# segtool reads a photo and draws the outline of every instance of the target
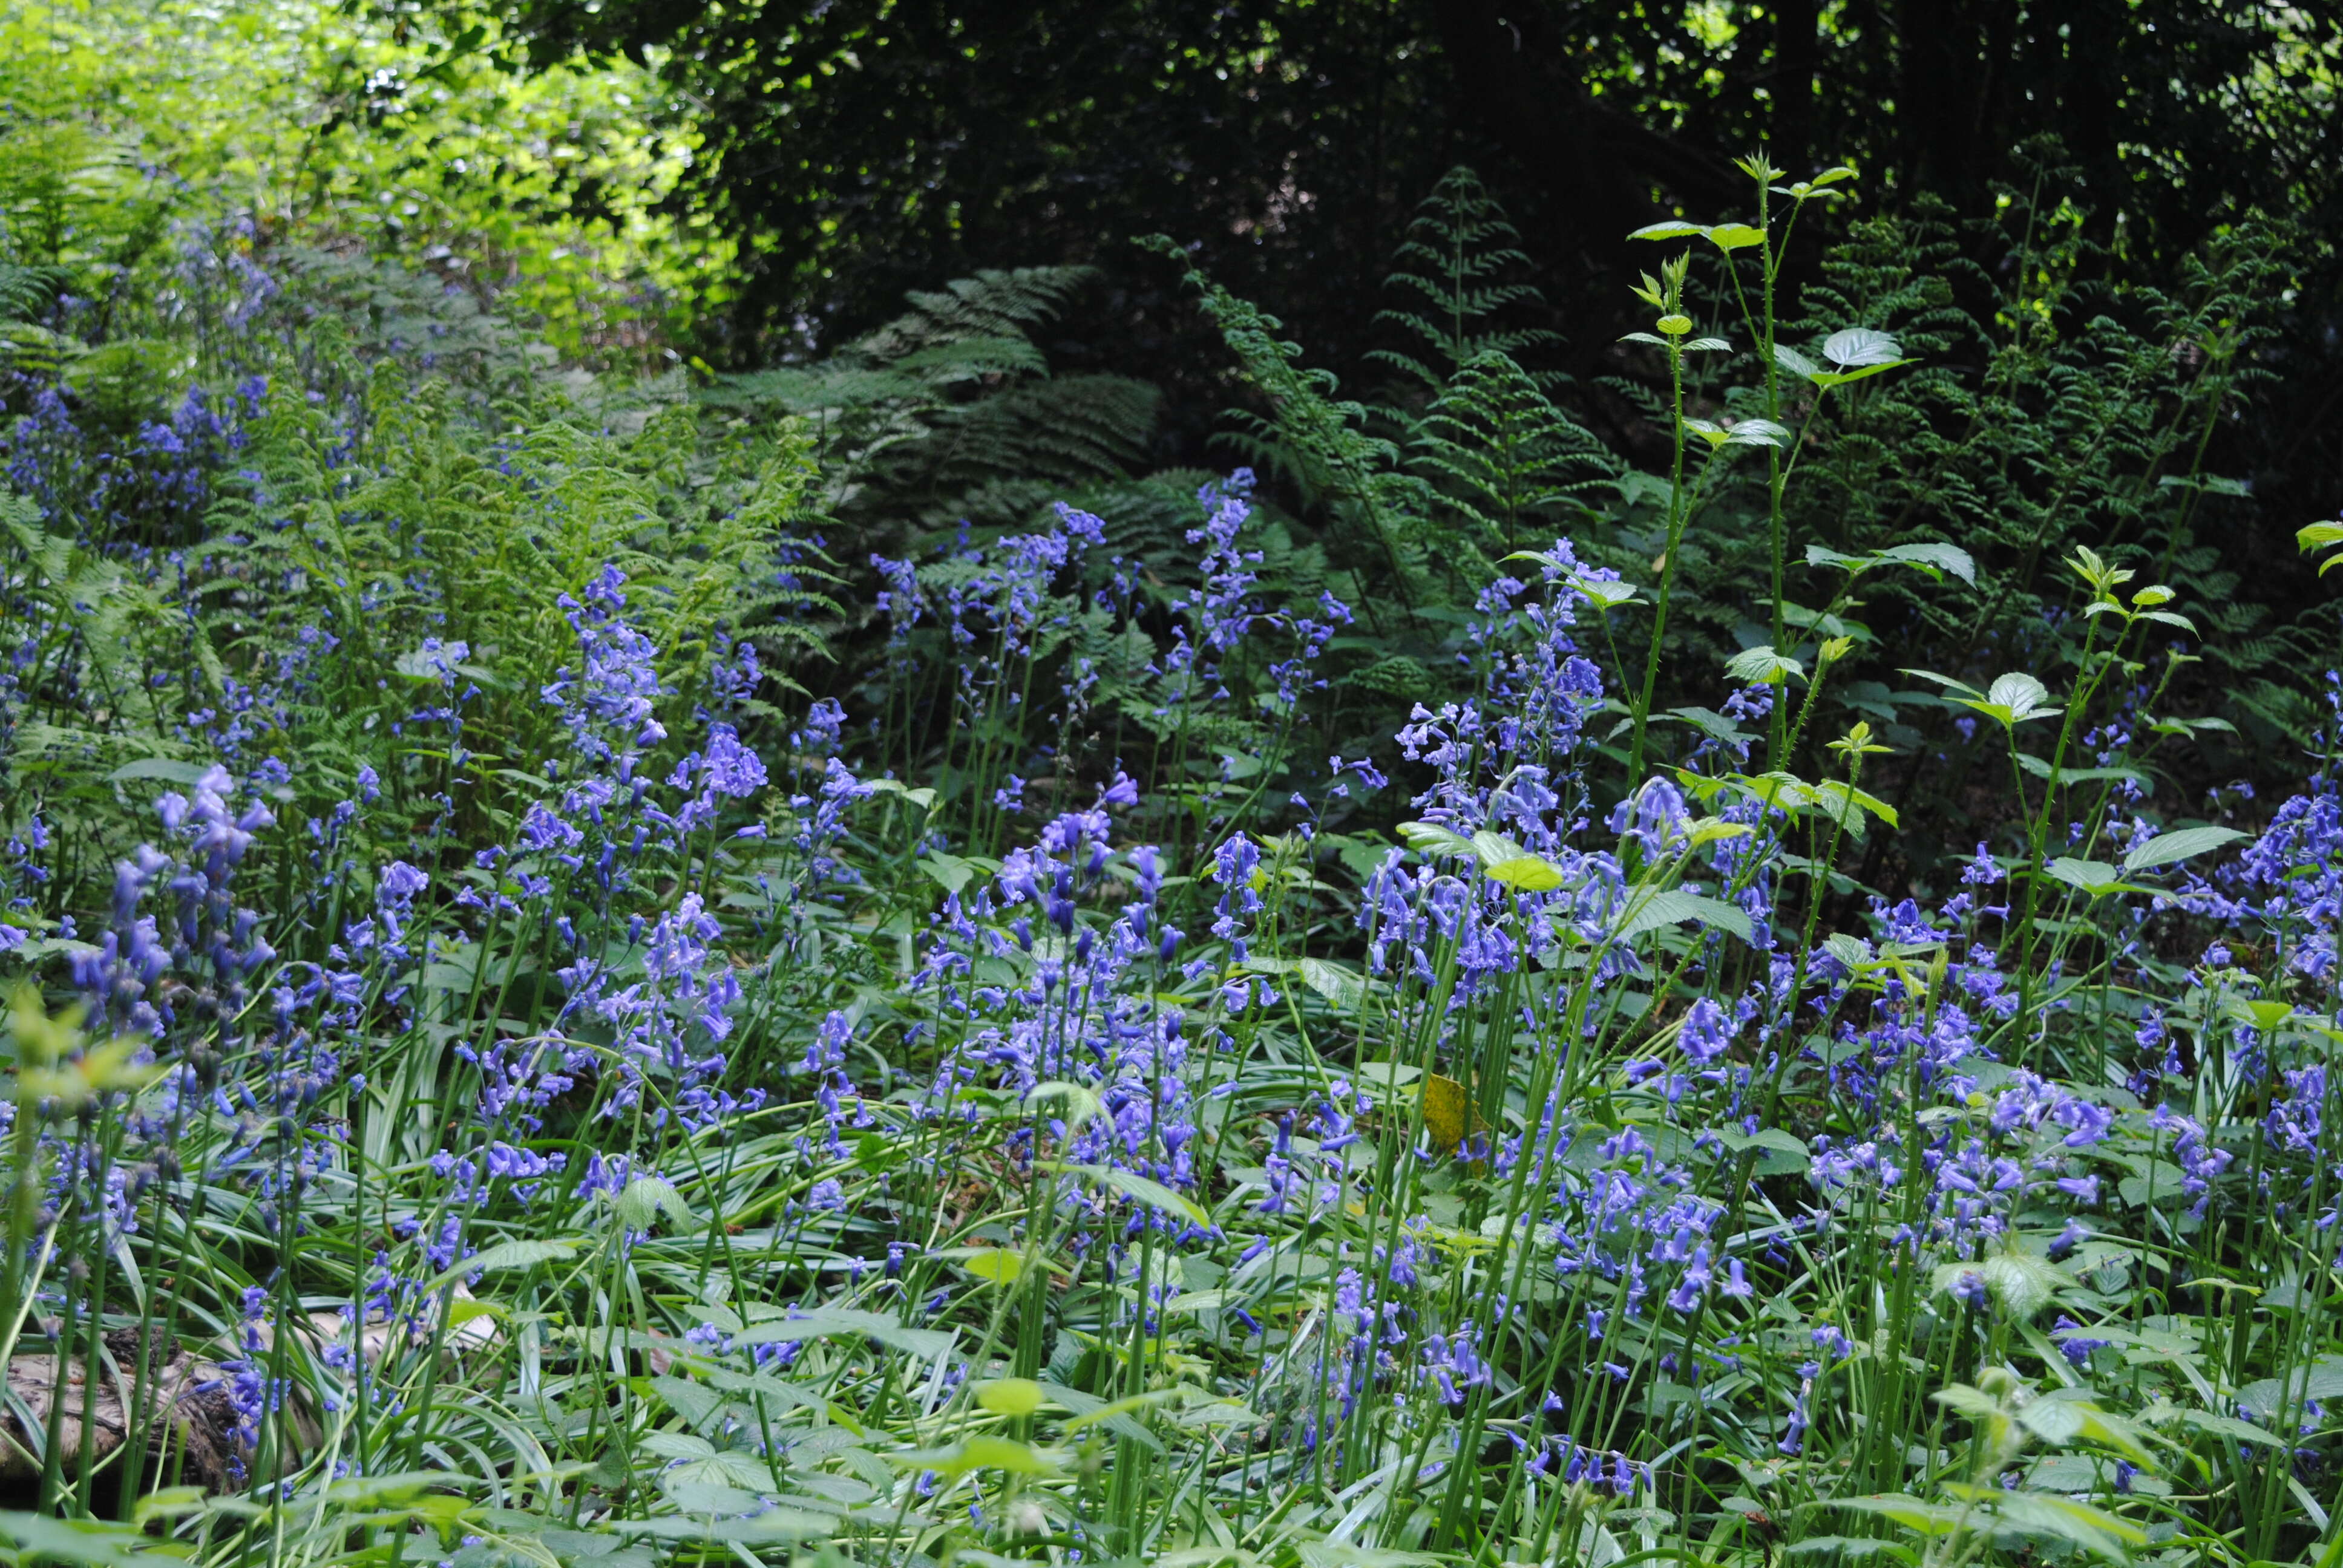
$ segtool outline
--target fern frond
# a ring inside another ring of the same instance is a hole
[[[953,280],[942,291],[915,292],[906,297],[912,309],[850,346],[849,356],[884,365],[939,345],[982,340],[1023,339],[1029,328],[1057,319],[1075,295],[1097,281],[1098,270],[1085,265],[981,270],[972,277]]]
[[[1493,349],[1511,354],[1558,343],[1560,335],[1541,327],[1498,328],[1493,319],[1509,308],[1543,306],[1543,296],[1531,283],[1503,280],[1506,273],[1528,266],[1530,258],[1514,245],[1519,236],[1472,169],[1460,166],[1448,172],[1421,205],[1383,286],[1415,296],[1422,305],[1378,312],[1376,321],[1400,328],[1424,347],[1416,353],[1379,354],[1380,360],[1413,374],[1434,389],[1476,355]],[[1440,375],[1425,372],[1421,362],[1445,364]]]

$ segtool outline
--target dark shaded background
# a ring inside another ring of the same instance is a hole
[[[1629,0],[1123,0],[1038,6],[1026,0],[829,0],[811,5],[691,0],[518,0],[504,18],[544,61],[580,47],[652,57],[695,108],[708,154],[680,198],[739,235],[750,259],[739,305],[700,346],[713,361],[747,367],[840,341],[897,313],[904,292],[986,266],[1091,260],[1106,267],[1111,287],[1051,346],[1063,363],[1149,377],[1169,389],[1163,458],[1192,462],[1225,395],[1221,354],[1163,266],[1128,243],[1159,230],[1192,246],[1208,272],[1275,312],[1318,361],[1353,379],[1365,371],[1390,254],[1413,206],[1452,164],[1476,167],[1518,223],[1563,344],[1554,367],[1584,375],[1624,326],[1634,227],[1678,210],[1704,220],[1745,215],[1749,188],[1731,159],[1761,145],[1794,174],[1844,161],[1859,168],[1864,202],[1896,206],[1932,192],[1966,216],[1987,216],[2003,184],[2029,178],[2017,149],[2046,135],[2062,146],[2062,195],[2086,210],[2095,266],[2127,288],[2170,286],[2189,249],[2251,208],[2289,220],[2296,283],[2250,431],[2227,469],[2251,475],[2269,548],[2291,553],[2291,528],[2343,507],[2343,266],[2329,238],[2343,217],[2343,5],[2277,7],[2244,0],[1875,0],[1637,5]]]

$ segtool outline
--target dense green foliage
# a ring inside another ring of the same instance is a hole
[[[401,17],[363,18],[307,0],[217,7],[162,0],[87,5],[42,3],[0,16],[0,199],[12,261],[68,266],[96,315],[78,333],[105,342],[194,329],[208,355],[200,289],[173,287],[190,254],[172,238],[193,225],[215,270],[265,249],[271,267],[333,276],[337,290],[396,321],[417,311],[417,288],[356,264],[392,256],[434,285],[457,286],[521,321],[568,359],[661,369],[673,329],[724,302],[729,246],[657,214],[661,200],[692,162],[689,127],[655,128],[662,92],[649,73],[618,65],[512,78],[458,45],[481,35],[429,35]]]
[[[2193,256],[2255,215],[2283,215],[2300,230],[2257,236],[2288,275],[2268,301],[2286,319],[2258,357],[2275,384],[2259,417],[2217,441],[2215,471],[2250,480],[2278,508],[2226,564],[2256,572],[2287,548],[2287,515],[2326,515],[2343,503],[2343,473],[2327,428],[2343,380],[2343,12],[2254,0],[2075,0],[2032,7],[1984,0],[1820,5],[1817,0],[1161,0],[1039,8],[989,0],[843,0],[818,6],[646,0],[435,0],[450,33],[488,18],[546,61],[578,52],[651,63],[703,143],[670,207],[732,236],[747,261],[712,358],[752,364],[809,332],[828,345],[891,317],[904,290],[981,270],[1041,263],[1101,265],[1112,286],[1061,334],[1082,364],[1172,384],[1174,432],[1192,441],[1212,405],[1210,348],[1131,237],[1167,232],[1238,296],[1259,301],[1354,386],[1394,343],[1368,301],[1419,196],[1460,161],[1476,167],[1523,227],[1558,364],[1589,382],[1629,322],[1626,290],[1644,264],[1625,235],[1672,214],[1721,213],[1741,197],[1734,159],[1760,146],[1795,176],[1840,160],[1865,172],[1862,214],[1918,218],[1928,197],[1961,221],[1984,216],[2006,193],[2072,224],[2074,278],[2118,295],[2132,285],[2178,294]],[[1950,226],[1937,238],[1971,266],[1997,268],[2008,235]],[[1977,314],[2011,278],[1961,267],[1948,273],[1962,307]],[[1582,421],[1614,435],[1627,411],[1590,394]],[[1962,341],[1949,363],[1975,376],[1982,346]],[[2046,181],[2037,140],[2062,146]]]
[[[2343,522],[2303,527],[2250,582],[2234,568],[2257,499],[2225,469],[2289,326],[2290,231],[2240,219],[2119,282],[2055,168],[1971,209],[1929,198],[1817,222],[1863,181],[1747,162],[1699,216],[1644,227],[1619,353],[1565,375],[1532,251],[1475,175],[1448,167],[1338,307],[1383,334],[1349,389],[1186,235],[1142,242],[1172,303],[1213,341],[1219,470],[1165,467],[1194,379],[1088,354],[1069,327],[1118,285],[1085,264],[935,271],[848,336],[737,372],[676,368],[723,247],[652,217],[687,149],[641,117],[661,62],[504,79],[491,34],[437,35],[423,19],[119,6],[15,20],[0,88],[0,1045],[8,1064],[0,1154],[0,1562],[228,1567],[658,1568],[668,1563],[1383,1568],[1433,1564],[2343,1561],[2342,1246],[2343,709],[2332,587]]]

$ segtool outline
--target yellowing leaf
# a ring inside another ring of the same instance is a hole
[[[1464,1085],[1454,1079],[1435,1073],[1426,1078],[1422,1093],[1424,1125],[1435,1151],[1444,1154],[1455,1151],[1467,1135],[1470,1099]]]

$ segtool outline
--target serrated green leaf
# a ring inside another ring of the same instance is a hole
[[[1769,684],[1785,680],[1792,675],[1803,675],[1803,665],[1797,660],[1779,653],[1769,645],[1761,644],[1744,650],[1727,660],[1726,673],[1734,678],[1754,684]]]
[[[2249,836],[2237,829],[2216,826],[2200,826],[2160,834],[2132,848],[2125,857],[2124,869],[2130,872],[2172,864]]]
[[[1949,543],[1925,541],[1892,547],[1876,553],[1884,560],[1937,568],[1975,587],[1976,579],[1974,559],[1967,552]]]
[[[1883,366],[1901,358],[1901,349],[1896,339],[1885,333],[1865,327],[1851,327],[1831,334],[1823,346],[1824,357],[1843,371],[1864,367]]]
[[[1996,678],[1984,696],[1986,702],[2007,709],[2015,718],[2020,720],[2041,708],[2048,699],[2048,690],[2038,678],[2025,671],[2006,672]]]
[[[2116,866],[2108,863],[2061,856],[2051,860],[2044,869],[2055,879],[2080,890],[2097,894],[2112,890],[2120,886],[2120,873]]]
[[[1569,586],[1604,609],[1639,601],[1633,586],[1618,579],[1590,579],[1575,574],[1566,579]]]
[[[1617,940],[1624,940],[1668,925],[1693,922],[1726,930],[1745,942],[1754,941],[1754,929],[1748,916],[1737,907],[1715,899],[1674,889],[1638,896],[1631,904],[1627,916],[1617,932]]]
[[[1472,840],[1445,828],[1424,822],[1411,821],[1399,824],[1397,831],[1411,849],[1427,857],[1479,858]]]

